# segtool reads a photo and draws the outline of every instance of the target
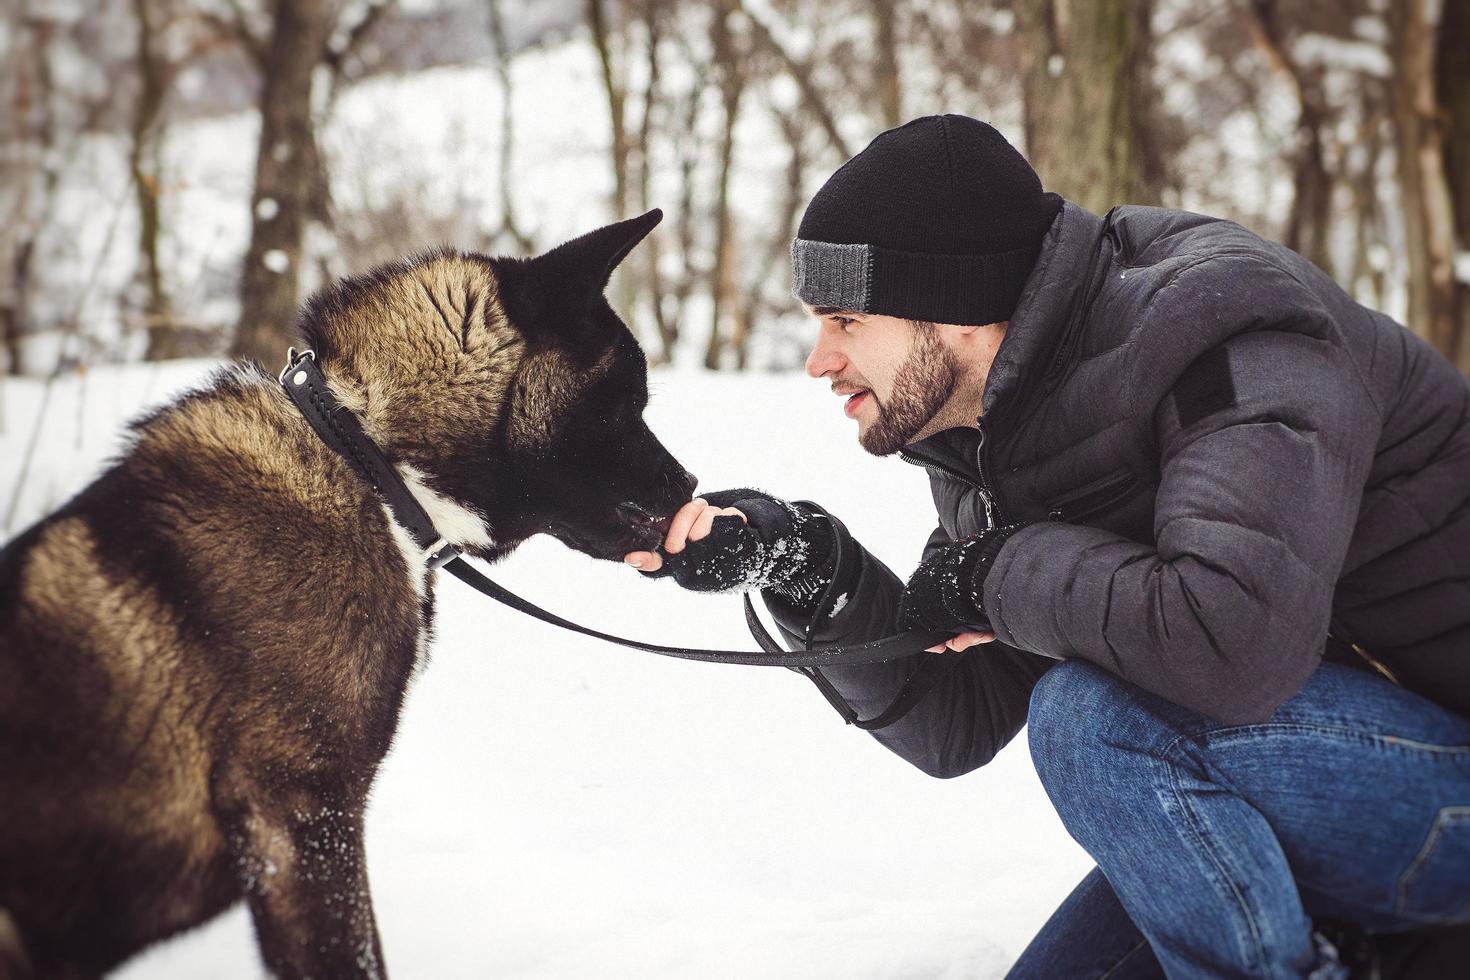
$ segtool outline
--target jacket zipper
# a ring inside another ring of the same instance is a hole
[[[1106,510],[1127,498],[1137,486],[1138,480],[1132,473],[1128,473],[1076,499],[1060,501],[1049,513],[1049,519],[1057,521],[1074,521],[1083,519]]]
[[[987,471],[985,463],[985,450],[987,442],[987,435],[984,417],[979,415],[977,422],[979,437],[975,452],[977,470],[979,477],[978,488],[985,503],[988,528],[1000,527],[1000,508],[998,491],[993,488],[987,477]]]
[[[967,473],[948,464],[942,460],[924,455],[915,454],[901,449],[899,455],[901,459],[916,465],[938,469],[977,491],[980,495],[985,514],[988,529],[1000,526],[1001,513],[996,493],[987,482],[984,461],[984,450],[986,439],[983,418],[980,422],[980,438],[976,450],[976,465],[979,476],[978,480]]]

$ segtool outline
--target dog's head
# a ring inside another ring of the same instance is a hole
[[[398,466],[445,538],[482,557],[499,557],[536,532],[550,533],[567,545],[597,558],[619,559],[628,551],[650,548],[663,539],[660,528],[691,495],[695,482],[648,429],[641,416],[648,400],[645,356],[633,336],[602,295],[613,269],[662,217],[657,211],[591,232],[533,259],[512,259],[441,250],[385,266],[327,289],[307,303],[300,329],[336,395]]]

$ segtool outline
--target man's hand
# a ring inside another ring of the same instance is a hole
[[[947,650],[958,653],[976,645],[992,642],[997,638],[992,631],[961,632],[943,644],[927,648],[925,652],[941,653]]]
[[[665,539],[658,551],[635,551],[624,556],[624,562],[646,573],[658,572],[665,565],[661,552],[676,554],[683,552],[689,541],[700,541],[712,532],[714,519],[721,516],[737,517],[743,522],[749,521],[747,516],[735,507],[721,507],[710,504],[705,498],[697,497],[681,507],[673,518]]]
[[[1007,539],[1019,526],[1012,526],[988,530],[950,545],[927,558],[912,575],[900,600],[898,623],[900,629],[957,630],[957,634],[944,645],[928,648],[930,652],[941,652],[946,648],[958,652],[976,644],[995,640],[983,607],[984,580],[995,557]]]
[[[822,576],[831,557],[831,529],[825,519],[757,490],[742,488],[703,495],[683,506],[675,516],[659,550],[627,553],[623,560],[651,577],[672,576],[681,587],[704,592],[747,591],[754,588],[768,588],[798,604],[816,598],[828,580]]]

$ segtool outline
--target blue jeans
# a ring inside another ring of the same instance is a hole
[[[1174,705],[1090,664],[1074,659],[1044,674],[1033,692],[1028,721],[1032,754],[1043,784],[1069,832],[1100,865],[1047,923],[1010,972],[1016,978],[1127,977],[1345,977],[1331,947],[1313,934],[1313,919],[1337,919],[1374,934],[1470,921],[1470,721],[1365,671],[1325,663],[1268,723],[1227,726]]]

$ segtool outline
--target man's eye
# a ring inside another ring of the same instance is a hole
[[[833,319],[840,328],[847,332],[851,326],[856,326],[856,321],[851,318],[838,316],[834,316]]]

